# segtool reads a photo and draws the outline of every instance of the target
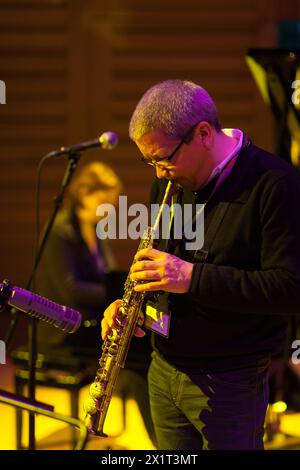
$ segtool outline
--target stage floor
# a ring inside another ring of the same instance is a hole
[[[122,406],[121,399],[117,397],[113,397],[107,416],[104,430],[110,437],[106,438],[90,437],[87,442],[86,449],[117,449],[140,450],[151,450],[155,449],[148,435],[136,402],[129,398],[126,403],[126,427],[124,431],[122,428]],[[37,448],[46,449],[71,449],[71,428],[65,424],[43,416],[36,416],[36,434]],[[0,450],[12,450],[16,449],[16,442],[15,409],[11,406],[0,403],[1,428],[0,429]],[[55,406],[55,412],[70,416],[70,406],[69,393],[63,390],[45,387],[37,387],[36,396],[37,400]],[[10,392],[14,392],[13,378],[14,376],[14,366],[8,358],[7,364],[1,366],[1,388],[6,391]],[[84,419],[83,404],[84,400],[88,397],[88,392],[89,386],[81,388],[79,400],[80,419]],[[26,446],[28,434],[28,412],[23,412],[24,420],[22,444]]]

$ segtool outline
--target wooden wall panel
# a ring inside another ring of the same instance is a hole
[[[70,43],[68,35],[69,11],[69,3],[64,1],[57,2],[40,0],[30,1],[25,0],[13,1],[1,0],[0,5],[0,78],[6,82],[7,104],[0,107],[0,157],[1,161],[0,184],[1,232],[0,238],[1,262],[1,278],[8,276],[16,284],[24,285],[32,263],[34,223],[35,177],[38,161],[45,154],[66,140],[68,124],[68,103],[67,99],[70,68],[68,61]],[[52,203],[54,189],[59,173],[57,165],[48,171],[48,185],[43,190],[42,201],[48,200]]]

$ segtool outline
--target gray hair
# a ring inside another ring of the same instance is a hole
[[[205,121],[209,123],[219,132],[221,128],[217,113],[216,107],[212,99],[205,89],[198,85],[189,81],[173,80],[166,80],[155,85],[148,90],[142,97],[136,107],[129,124],[129,135],[132,140],[136,142],[144,135],[155,129],[160,129],[167,135],[171,137],[182,138],[185,136],[189,129],[201,121]]]

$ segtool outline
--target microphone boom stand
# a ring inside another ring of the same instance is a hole
[[[27,289],[30,289],[47,242],[49,235],[51,231],[57,214],[63,201],[65,192],[70,182],[79,160],[81,153],[75,150],[71,150],[68,154],[68,164],[64,174],[60,189],[54,200],[54,207],[51,215],[48,221],[45,232],[42,239],[35,257],[34,265],[26,286]],[[37,323],[35,318],[29,318],[28,335],[28,341],[29,355],[28,366],[29,370],[28,389],[28,395],[31,400],[35,401],[35,381],[37,353]],[[28,450],[35,450],[35,415],[33,412],[29,414],[29,441]],[[6,336],[5,343],[9,343],[17,323],[16,317],[14,319],[11,326]]]

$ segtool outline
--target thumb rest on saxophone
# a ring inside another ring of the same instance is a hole
[[[138,319],[140,310],[142,306],[145,296],[145,292],[137,292],[133,289],[136,283],[131,281],[130,276],[131,268],[124,285],[124,293],[121,305],[115,318],[113,327],[102,345],[102,354],[99,360],[99,367],[96,373],[95,379],[90,387],[89,396],[85,401],[84,405],[84,409],[86,413],[85,424],[90,434],[106,437],[103,431],[105,419],[119,373],[120,369],[124,367],[125,361]],[[138,251],[145,248],[153,247],[155,237],[163,212],[164,206],[170,203],[171,198],[175,191],[176,187],[174,183],[169,181],[153,227],[148,227],[143,236],[138,247]]]

